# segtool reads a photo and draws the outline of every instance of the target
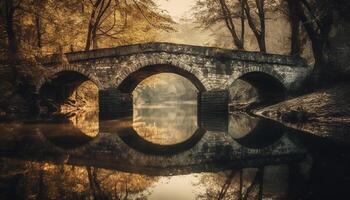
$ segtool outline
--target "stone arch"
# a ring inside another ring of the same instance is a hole
[[[229,79],[228,89],[230,90],[234,87],[234,83],[238,80],[241,80],[245,84],[251,85],[248,87],[254,88],[255,92],[250,89],[248,92],[248,95],[251,92],[255,93],[257,99],[255,103],[262,105],[269,105],[277,102],[286,98],[287,87],[282,76],[270,67],[253,66],[242,69]]]
[[[210,85],[206,78],[200,69],[181,63],[176,59],[169,57],[163,57],[159,55],[156,55],[151,58],[147,59],[137,59],[137,62],[127,63],[126,66],[121,69],[116,78],[116,87],[122,91],[125,90],[125,86],[130,85],[126,92],[129,92],[133,88],[140,82],[146,78],[152,75],[165,72],[174,73],[184,77],[190,81],[196,86],[199,91],[205,91],[210,89]],[[138,76],[143,78],[138,79]]]
[[[102,88],[102,85],[97,77],[87,70],[84,69],[80,67],[76,67],[72,65],[63,65],[65,66],[60,66],[53,69],[48,72],[41,78],[39,80],[36,85],[35,91],[38,95],[40,91],[40,90],[45,83],[50,80],[56,75],[62,72],[75,72],[80,74],[90,80],[100,89]]]
[[[245,66],[244,68],[238,69],[236,73],[228,79],[228,86],[232,85],[233,82],[242,77],[246,74],[250,73],[254,73],[254,72],[258,73],[262,73],[270,76],[274,78],[280,82],[283,86],[287,88],[287,86],[282,76],[271,67],[269,67],[263,66],[265,67],[259,66]]]

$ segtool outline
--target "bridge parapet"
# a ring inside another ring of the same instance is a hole
[[[184,54],[202,57],[214,58],[220,60],[232,60],[250,62],[261,63],[276,64],[297,67],[306,67],[307,65],[305,60],[299,57],[295,57],[283,55],[262,53],[260,52],[243,51],[226,49],[211,47],[207,47],[190,45],[167,43],[147,43],[143,44],[138,44],[121,46],[110,48],[99,49],[86,51],[81,51],[69,53],[65,53],[67,60],[71,63],[80,61],[114,57],[126,56],[143,53],[142,54],[148,53],[163,52],[171,54]],[[54,53],[54,55],[42,58],[41,61],[44,65],[53,65],[61,62],[60,55]]]

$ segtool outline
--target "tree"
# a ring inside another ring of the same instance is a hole
[[[265,4],[265,0],[197,0],[195,7],[195,16],[198,22],[203,25],[203,28],[207,28],[224,22],[226,27],[229,31],[232,37],[234,46],[235,46],[239,49],[244,49],[245,22],[247,22],[257,41],[259,48],[261,52],[266,52],[265,31],[265,12],[272,10],[277,6],[277,0],[272,0]],[[238,36],[237,25],[238,24],[241,26],[240,31],[240,37]]]
[[[118,39],[118,35],[126,29],[128,25],[128,16],[130,15],[132,19],[144,20],[145,21],[154,28],[166,30],[172,30],[171,25],[173,22],[170,17],[162,13],[157,9],[157,5],[151,0],[132,0],[130,1],[126,0],[122,1],[116,0],[115,1],[109,0],[89,0],[85,5],[90,12],[90,16],[88,26],[85,50],[89,50],[91,45],[94,49],[98,48],[98,39],[105,38]]]
[[[295,1],[291,0],[287,0],[290,14],[289,12],[291,22],[292,34],[291,33],[292,43],[292,55],[298,55],[300,50],[299,41],[299,23],[301,22],[311,41],[313,54],[315,61],[314,67],[314,71],[313,75],[316,80],[320,78],[325,73],[325,69],[324,69],[327,65],[327,53],[329,33],[330,33],[333,21],[333,10],[335,3],[329,0],[299,0]]]
[[[44,10],[44,5],[45,7],[46,1],[44,0],[34,0],[34,3],[33,1],[35,8],[34,19],[35,23],[36,41],[37,47],[41,52],[42,42],[42,21],[40,16],[42,11]]]
[[[322,76],[325,71],[324,67],[326,66],[327,60],[326,55],[324,51],[327,49],[328,41],[329,34],[331,30],[333,18],[333,12],[332,14],[331,4],[329,4],[328,0],[323,0],[317,3],[308,2],[307,0],[301,0],[298,5],[300,13],[300,19],[312,43],[312,48],[315,60],[314,71],[316,76]],[[315,78],[318,79],[318,77]]]
[[[230,33],[231,37],[232,37],[234,46],[238,49],[244,49],[244,16],[243,7],[241,3],[244,0],[239,0],[238,3],[232,0],[197,0],[195,7],[194,6],[195,12],[195,16],[198,22],[202,24],[202,28],[206,29],[218,24],[224,22],[226,27]],[[237,30],[236,25],[235,19],[241,19],[241,24],[240,37]]]
[[[103,47],[108,47],[139,42],[153,41],[158,30],[172,30],[173,21],[166,13],[159,9],[153,0],[49,0],[8,0],[1,1],[0,16],[5,23],[0,25],[1,46],[0,49],[3,54],[14,60],[56,53],[61,49],[64,51],[72,51]]]
[[[87,32],[87,36],[85,50],[89,50],[90,48],[91,43],[93,43],[93,47],[95,48],[99,47],[97,45],[97,31],[100,27],[102,18],[105,14],[108,8],[109,9],[111,5],[111,0],[96,0],[95,2],[93,1],[88,1],[91,5],[91,10],[88,28]],[[116,9],[115,9],[111,12],[115,13]],[[115,16],[114,14],[114,18],[115,20]],[[119,5],[114,5],[117,6]],[[107,18],[106,16],[105,19]]]
[[[288,17],[290,22],[291,30],[291,48],[290,55],[295,56],[300,56],[301,51],[300,42],[300,28],[299,7],[297,1],[293,0],[287,0],[288,8]]]
[[[255,5],[257,12],[256,11],[258,20],[255,20],[253,16],[251,11],[251,7],[253,7],[253,3],[248,2],[248,0],[242,0],[243,5],[249,26],[253,32],[256,38],[261,52],[266,52],[265,32],[265,0],[255,0]],[[260,21],[257,24],[256,21]]]
[[[1,3],[1,7],[2,9],[0,11],[3,18],[5,22],[5,29],[7,36],[8,56],[9,61],[15,61],[18,57],[18,44],[16,36],[15,27],[15,14],[19,8],[21,4],[21,0],[16,1],[12,0],[6,0]]]
[[[16,13],[20,7],[22,2],[21,0],[4,0],[6,1],[1,1],[0,6],[0,10],[1,20],[5,21],[3,28],[5,29],[7,41],[5,42],[7,46],[7,51],[6,53],[8,61],[10,65],[9,70],[12,74],[9,79],[11,79],[12,82],[16,82],[18,74],[15,64],[17,61],[19,57],[19,48],[17,35],[15,29],[16,24],[15,17]]]

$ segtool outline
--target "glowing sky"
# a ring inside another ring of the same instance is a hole
[[[194,4],[196,0],[156,0],[161,9],[168,11],[169,15],[175,19],[176,20],[177,20],[185,15],[190,12],[191,8]]]

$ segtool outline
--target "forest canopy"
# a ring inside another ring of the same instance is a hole
[[[152,0],[47,0],[5,0],[0,2],[0,14],[1,22],[6,22],[0,24],[1,36],[0,34],[1,53],[1,57],[7,57],[10,59],[25,58],[45,55],[53,53],[87,50],[121,45],[126,44],[147,42],[153,40],[158,31],[162,30],[171,31],[174,23],[170,16],[164,11],[158,8],[157,4]]]

